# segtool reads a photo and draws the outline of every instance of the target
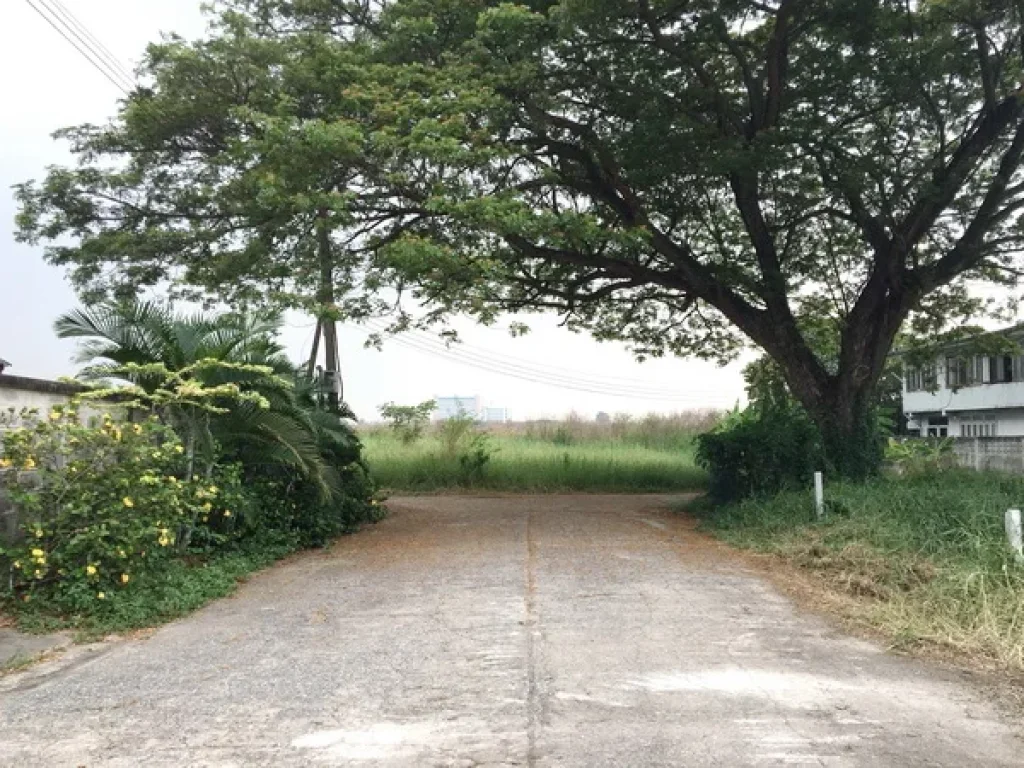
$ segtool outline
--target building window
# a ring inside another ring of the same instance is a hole
[[[980,381],[980,377],[975,376],[979,366],[980,358],[946,358],[946,384],[949,389],[957,389],[971,386]]]
[[[905,368],[906,388],[908,392],[919,391],[935,391],[937,388],[937,372],[935,364],[928,364],[919,367],[915,366],[909,366]]]
[[[949,422],[948,417],[929,417],[927,421],[927,437],[946,437],[948,433]]]
[[[1016,356],[1005,355],[1001,356],[991,356],[987,358],[988,364],[988,375],[985,383],[999,383],[1018,382],[1024,380],[1024,356]]]

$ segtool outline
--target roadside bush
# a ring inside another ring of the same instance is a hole
[[[10,431],[5,436],[0,467],[8,469],[4,481],[11,499],[22,514],[25,541],[1,550],[10,563],[10,578],[5,586],[25,602],[39,595],[73,609],[111,597],[115,591],[127,588],[138,575],[158,567],[173,554],[181,530],[204,515],[207,501],[197,494],[198,488],[180,480],[184,449],[174,432],[153,419],[138,423],[122,423],[105,416],[97,426],[82,426],[72,410],[55,410],[45,417],[29,417],[24,427]]]
[[[28,626],[91,626],[93,631],[143,625],[175,616],[223,593],[237,575],[263,565],[299,547],[321,545],[385,514],[362,460],[362,443],[344,417],[348,410],[328,411],[318,405],[316,391],[286,360],[274,340],[278,319],[225,315],[212,318],[176,316],[156,305],[109,305],[71,314],[58,321],[60,336],[86,339],[80,358],[92,364],[82,374],[100,383],[79,396],[89,410],[108,408],[124,420],[107,416],[83,426],[72,407],[17,418],[22,427],[5,432],[0,474],[21,519],[25,540],[0,550],[0,560],[10,573],[0,583],[0,597]]]
[[[417,405],[411,406],[401,406],[391,402],[387,403],[379,408],[381,415],[388,423],[392,430],[404,445],[411,445],[422,437],[429,423],[431,415],[437,406],[434,400],[429,400]]]
[[[709,473],[709,493],[717,502],[727,502],[758,495],[773,493],[786,488],[803,486],[810,482],[814,472],[824,467],[824,455],[818,430],[801,408],[793,406],[765,411],[752,408],[732,413],[717,428],[698,437],[696,463]]]
[[[377,522],[385,516],[386,511],[362,462],[354,462],[339,471],[339,487],[327,498],[315,484],[299,476],[283,479],[257,481],[252,492],[257,499],[258,528],[279,531],[298,547],[322,546],[341,534],[353,532],[366,523]]]
[[[473,440],[474,436],[477,432],[476,421],[471,415],[460,414],[446,419],[438,425],[437,432],[444,455],[450,459],[455,459],[466,445]]]
[[[885,450],[885,461],[899,472],[909,474],[930,472],[955,466],[955,457],[953,451],[954,443],[953,438],[934,438],[924,439],[906,438],[900,439],[890,437]]]
[[[458,457],[464,484],[472,484],[479,481],[484,474],[494,451],[486,434],[477,432],[473,436],[465,450]]]

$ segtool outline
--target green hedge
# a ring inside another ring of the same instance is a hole
[[[764,413],[751,408],[733,414],[714,430],[698,437],[696,462],[709,473],[709,493],[716,502],[728,502],[758,495],[774,493],[786,488],[799,487],[811,482],[814,472],[824,466],[824,454],[818,429],[801,409],[795,406]]]

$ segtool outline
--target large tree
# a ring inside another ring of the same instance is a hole
[[[819,424],[837,469],[856,474],[870,469],[868,409],[894,338],[909,319],[919,330],[934,331],[976,314],[982,306],[965,292],[969,279],[1014,283],[1024,197],[1021,8],[1010,0],[539,0],[522,5],[446,0],[399,0],[385,5],[337,0],[237,0],[227,15],[273,45],[314,44],[338,79],[306,78],[292,92],[331,109],[308,123],[345,142],[324,144],[321,162],[359,171],[330,189],[344,196],[344,216],[381,216],[386,228],[367,233],[354,271],[375,290],[387,277],[438,313],[469,312],[489,320],[496,312],[553,309],[600,338],[626,340],[641,354],[673,353],[725,359],[750,341],[777,361],[791,390]],[[72,247],[50,251],[55,260],[86,266],[123,263],[182,264],[174,245],[141,262],[131,249],[159,242],[167,227],[139,231],[139,241],[120,241],[98,207],[81,207],[96,146],[89,135],[78,145],[88,164],[74,176],[56,170],[42,188],[22,187],[24,236],[78,235]],[[275,240],[232,262],[234,280],[279,264],[275,277],[292,274]],[[233,233],[193,256],[186,279],[209,286],[221,278],[196,277],[237,251]],[[324,209],[324,179],[316,163],[297,165],[289,189],[314,195],[306,216]],[[271,157],[278,137],[262,130],[256,143]],[[198,207],[186,226],[202,233],[209,225]],[[125,147],[133,162],[150,150],[145,144]],[[289,115],[287,138],[308,124]],[[137,97],[120,118],[129,127]],[[832,330],[828,344],[817,343],[823,326]],[[154,171],[175,160],[165,156],[154,159]],[[169,87],[157,77],[153,99]],[[183,95],[201,87],[181,81]]]
[[[48,240],[47,258],[55,264],[68,266],[75,285],[86,299],[134,296],[143,287],[159,286],[187,299],[301,309],[318,317],[310,373],[323,337],[328,372],[338,372],[336,320],[373,314],[379,307],[361,269],[365,236],[409,212],[392,211],[392,199],[375,197],[364,179],[364,133],[346,118],[355,108],[346,90],[363,60],[365,34],[352,25],[291,27],[281,14],[269,15],[257,4],[240,3],[238,9],[224,7],[213,17],[208,37],[192,43],[173,36],[149,46],[139,71],[142,84],[123,101],[115,118],[103,126],[83,125],[59,131],[81,161],[76,168],[51,168],[43,183],[18,186],[20,235],[27,241]]]
[[[395,262],[404,272],[422,273],[425,286],[452,308],[552,306],[603,338],[627,339],[643,351],[719,356],[750,339],[778,362],[793,393],[819,424],[836,467],[855,474],[871,469],[869,403],[896,334],[909,318],[927,330],[957,322],[980,309],[965,291],[969,278],[1013,282],[1022,234],[1018,214],[1024,202],[1024,101],[1021,94],[1022,24],[1020,3],[905,0],[663,0],[566,2],[480,8],[454,3],[397,3],[386,15],[408,66],[433,70],[437,78],[437,102],[447,93],[454,105],[436,119],[444,155],[425,143],[423,152],[443,168],[426,205],[451,217],[453,236],[393,248]],[[835,337],[827,346],[814,343],[825,316]]]

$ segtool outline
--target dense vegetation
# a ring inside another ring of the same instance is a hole
[[[531,492],[576,491],[634,492],[655,491],[686,491],[703,488],[707,475],[694,465],[694,441],[697,431],[715,421],[713,412],[666,417],[650,416],[643,419],[619,418],[605,425],[576,418],[495,426],[485,431],[469,422],[454,420],[431,427],[413,441],[389,428],[371,428],[362,431],[367,460],[375,483],[390,490],[421,492],[465,488]]]
[[[1024,499],[1024,477],[930,468],[923,469],[860,484],[837,482],[826,485],[827,518],[822,523],[815,520],[811,495],[805,491],[792,491],[717,508],[708,513],[707,525],[730,543],[773,554],[813,575],[815,584],[856,598],[839,608],[852,619],[884,631],[896,646],[942,647],[1024,672],[1024,571],[1007,545],[1003,521],[1006,508],[1019,507]]]
[[[187,294],[305,308],[330,327],[337,318],[390,314],[396,328],[467,313],[488,322],[501,312],[555,311],[569,327],[628,343],[641,355],[672,353],[725,360],[752,343],[772,358],[818,430],[833,468],[858,477],[878,468],[867,425],[877,384],[899,332],[922,338],[965,333],[999,306],[968,289],[975,283],[1017,285],[1024,234],[1024,101],[1020,95],[1022,10],[1017,2],[836,0],[600,0],[526,3],[407,0],[379,3],[314,0],[229,0],[211,5],[211,24],[201,40],[168,37],[148,48],[138,67],[140,82],[108,123],[65,130],[77,163],[48,169],[44,181],[18,186],[20,238],[48,243],[47,253],[88,294],[128,294],[153,284]]]
[[[9,576],[0,585],[0,595],[28,625],[69,624],[96,631],[146,624],[176,615],[226,591],[239,575],[296,549],[321,544],[383,514],[362,458],[360,441],[341,414],[321,409],[311,388],[285,360],[274,339],[278,329],[276,318],[176,316],[155,304],[104,305],[63,316],[56,325],[60,335],[82,339],[83,378],[96,384],[70,407],[17,414],[18,425],[4,433],[0,465],[2,482],[19,511],[24,540],[0,549]]]

